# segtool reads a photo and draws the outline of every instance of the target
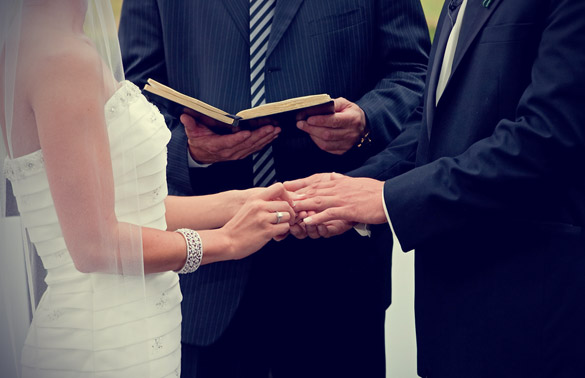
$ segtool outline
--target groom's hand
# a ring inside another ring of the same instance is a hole
[[[303,219],[316,214],[314,211],[302,211],[298,213],[297,212],[296,223],[290,227],[290,234],[299,239],[303,239],[309,236],[311,239],[324,238],[328,238],[339,235],[351,229],[356,223],[342,220],[334,220],[321,224],[313,225],[305,224]]]
[[[295,210],[298,214],[304,211],[312,211],[316,214],[303,219],[304,224],[315,226],[332,221],[344,221],[371,224],[381,224],[387,221],[385,214],[383,200],[383,192],[384,182],[368,178],[354,178],[334,173],[328,174],[317,174],[306,178],[283,183],[285,188],[304,197],[295,201]]]
[[[186,114],[182,114],[180,119],[184,126],[188,141],[190,154],[195,161],[202,164],[209,164],[219,162],[243,159],[249,155],[260,150],[277,138],[282,129],[268,125],[253,131],[244,130],[233,134],[223,135],[216,134],[204,125],[202,123],[196,122],[194,118]]]

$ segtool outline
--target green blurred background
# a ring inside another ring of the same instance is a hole
[[[441,7],[444,1],[445,0],[421,0],[429,28],[430,33],[432,37],[434,34]],[[123,0],[111,0],[111,1],[116,17],[119,18],[120,11],[122,4]],[[215,1],[211,0],[209,1]]]

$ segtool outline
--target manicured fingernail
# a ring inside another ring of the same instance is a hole
[[[311,224],[312,222],[312,217],[305,217],[307,218],[303,218],[305,219],[303,220],[305,224]]]

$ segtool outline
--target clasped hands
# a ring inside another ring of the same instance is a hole
[[[384,182],[368,178],[354,178],[335,173],[321,173],[305,178],[283,183],[284,188],[287,192],[287,196],[293,200],[292,208],[295,212],[295,219],[287,234],[277,236],[276,240],[283,240],[289,233],[300,239],[307,238],[332,237],[343,233],[359,223],[372,224],[386,223],[386,218],[382,200]]]

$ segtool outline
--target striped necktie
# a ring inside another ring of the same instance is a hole
[[[276,0],[250,0],[250,74],[251,96],[251,106],[254,107],[265,103],[264,71],[268,44]],[[262,187],[270,185],[276,181],[275,176],[274,160],[272,154],[272,146],[271,145],[252,155],[253,165],[253,185]]]

